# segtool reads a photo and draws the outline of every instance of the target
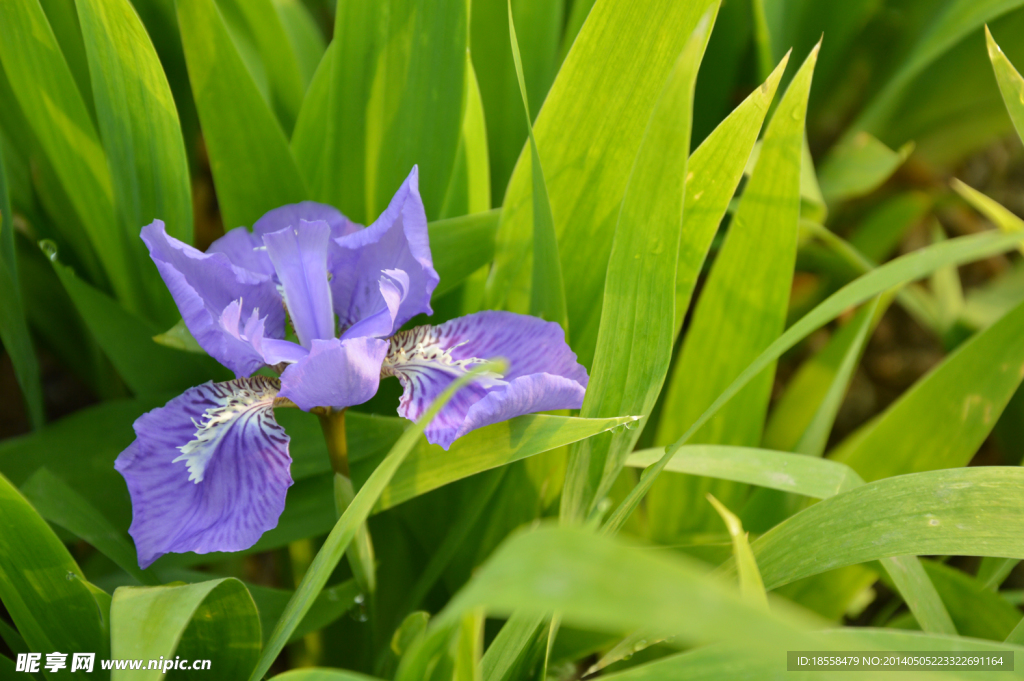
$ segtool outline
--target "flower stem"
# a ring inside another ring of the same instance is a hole
[[[345,408],[338,410],[330,409],[318,414],[318,416],[327,446],[329,456],[333,470],[346,478],[350,478],[346,430],[345,425]]]

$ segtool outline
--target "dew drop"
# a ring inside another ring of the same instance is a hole
[[[57,245],[51,239],[43,239],[38,244],[40,248],[48,259],[52,261],[55,261],[57,257]]]

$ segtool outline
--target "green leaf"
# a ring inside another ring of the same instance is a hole
[[[938,367],[919,381],[846,446],[841,445],[834,458],[854,468],[867,481],[894,475],[966,465],[990,432],[1024,376],[1024,351],[1019,340],[1024,331],[1024,303],[985,330],[980,332],[962,345]]]
[[[882,262],[889,258],[902,240],[908,229],[921,220],[931,207],[932,199],[928,194],[921,192],[903,192],[886,200],[868,214],[854,229],[849,237],[850,245],[872,262]]]
[[[803,577],[839,567],[897,555],[970,555],[1024,558],[1024,544],[1011,519],[1024,511],[1024,469],[1004,467],[983,467],[942,470],[898,476],[870,483],[822,501],[793,516],[760,537],[752,546],[766,586],[771,589]]]
[[[846,133],[846,140],[862,130],[877,134],[882,131],[899,105],[912,80],[969,34],[978,29],[986,22],[1021,6],[1021,0],[954,0],[945,5],[939,12],[934,13],[935,17],[911,50],[909,55],[903,59],[892,76]]]
[[[441,218],[471,214],[489,210],[492,205],[491,196],[488,141],[483,105],[477,79],[470,59],[467,55],[465,92],[466,99],[455,163],[440,213]]]
[[[406,429],[385,458],[362,486],[333,528],[305,574],[280,619],[275,626],[256,668],[250,676],[250,681],[259,681],[266,673],[322,589],[358,530],[365,522],[377,501],[400,466],[413,449],[427,425],[456,392],[483,372],[494,369],[493,363],[485,363],[458,378],[435,400],[421,418]]]
[[[192,335],[184,321],[180,319],[175,325],[163,333],[153,336],[153,341],[161,345],[178,350],[200,354],[206,354],[206,352],[198,343]]]
[[[310,12],[300,0],[273,0],[273,4],[279,16],[282,25],[294,52],[302,79],[303,90],[308,87],[323,56],[326,47],[323,34]]]
[[[914,146],[910,141],[895,152],[867,132],[861,132],[852,138],[834,146],[829,152],[818,175],[822,194],[829,205],[868,194],[881,186],[912,153]]]
[[[102,606],[109,597],[97,598],[81,570],[61,542],[46,523],[6,478],[0,475],[0,523],[5,529],[0,535],[0,600],[31,651],[94,651],[99,659],[106,657],[108,628],[107,614]],[[82,671],[75,678],[88,679],[88,675]]]
[[[306,83],[300,70],[298,58],[281,17],[275,7],[273,0],[218,0],[218,4],[226,19],[233,15],[236,19],[235,25],[242,27],[256,52],[267,80],[270,105],[287,136],[293,130],[304,96]]]
[[[390,0],[386,3],[362,3],[349,0],[338,4],[334,30],[334,47],[329,50],[312,83],[297,122],[293,140],[296,158],[314,199],[337,206],[354,221],[367,223],[383,210],[414,164],[420,165],[420,190],[429,220],[438,218],[455,164],[464,111],[469,20],[469,0],[422,3],[415,0]]]
[[[230,229],[241,225],[250,226],[269,209],[310,198],[291,153],[284,133],[259,91],[233,43],[220,12],[212,0],[182,0],[176,5],[188,71],[208,153],[224,227]]]
[[[719,514],[726,526],[732,540],[734,557],[738,572],[740,592],[752,606],[768,611],[767,597],[761,577],[749,543],[748,535],[744,532],[740,519],[712,495],[708,494],[707,499]]]
[[[973,207],[992,222],[1000,229],[1006,232],[1011,232],[1024,230],[1024,220],[1022,220],[1013,213],[994,200],[959,180],[955,178],[951,182],[953,189]]]
[[[966,637],[1003,641],[1013,629],[1021,618],[1020,612],[996,593],[986,588],[982,583],[961,571],[933,560],[923,560],[922,562],[930,579],[946,604],[957,630]]]
[[[142,312],[153,321],[171,321],[176,314],[174,304],[139,235],[140,228],[156,219],[164,220],[170,235],[187,243],[192,243],[193,224],[190,178],[180,124],[171,91],[157,54],[141,21],[127,0],[76,0],[91,76],[100,133],[110,170],[115,205],[130,253],[146,290],[146,299],[152,303]]]
[[[778,65],[766,81],[756,89],[720,123],[692,154],[688,162],[685,202],[683,212],[684,229],[681,235],[676,280],[676,334],[680,332],[710,246],[738,186],[764,120],[788,62],[788,54]],[[681,389],[674,385],[668,389]]]
[[[151,660],[161,658],[173,660],[176,655],[189,660],[210,660],[210,668],[221,678],[231,679],[242,678],[255,665],[260,649],[260,620],[254,602],[243,584],[235,578],[225,578],[180,586],[122,587],[115,591],[111,608],[111,658]],[[132,672],[114,670],[111,675],[112,681],[127,679],[162,679],[165,671],[158,669]]]
[[[817,620],[776,602],[771,613],[751,605],[695,561],[676,554],[640,548],[578,529],[546,527],[521,532],[506,541],[477,572],[472,580],[434,620],[437,627],[467,611],[481,606],[494,616],[516,609],[534,613],[559,612],[564,622],[592,629],[623,633],[642,628],[678,635],[680,644],[742,639],[749,649],[776,655],[799,641],[808,642],[815,638],[803,630]]]
[[[21,491],[45,519],[61,527],[90,544],[142,584],[153,585],[160,582],[154,575],[139,569],[134,548],[122,531],[118,531],[92,504],[67,483],[53,474],[46,467],[41,467],[21,486]]]
[[[562,274],[551,206],[536,140],[531,123],[532,118],[512,10],[512,1],[508,0],[508,19],[512,54],[526,119],[531,155],[532,200],[533,204],[533,263],[530,308],[530,315],[559,323],[568,341],[568,323]]]
[[[42,244],[56,273],[87,327],[126,383],[137,394],[159,394],[180,391],[213,378],[225,378],[225,370],[210,357],[176,350],[154,342],[153,337],[160,333],[159,327],[121,307],[118,303],[76,276],[72,270],[58,261],[52,245]]]
[[[757,162],[696,307],[678,359],[673,368],[655,441],[660,444],[674,441],[739,373],[782,332],[786,319],[795,260],[800,211],[800,185],[806,105],[818,49],[814,49],[797,73],[768,125]],[[760,443],[775,370],[770,366],[693,437],[701,443],[755,446]],[[685,528],[700,528],[710,521],[710,510],[702,499],[705,483],[698,479],[669,477],[650,495],[652,536],[669,539]],[[728,504],[738,500],[735,485],[719,485],[710,490]]]
[[[471,49],[474,66],[480,82],[480,90],[487,123],[488,145],[490,152],[490,170],[491,192],[496,205],[500,205],[515,164],[527,141],[527,127],[519,111],[521,96],[510,44],[506,0],[473,0],[471,11]],[[566,4],[563,0],[514,0],[512,4],[522,60],[522,68],[529,100],[531,121],[535,118],[558,70],[559,48]],[[573,10],[580,3],[573,3]]]
[[[482,675],[480,666],[483,644],[483,635],[484,619],[482,611],[468,613],[462,617],[458,631],[454,658],[455,668],[452,677],[452,681],[481,681]]]
[[[0,61],[23,113],[85,232],[118,298],[136,313],[144,311],[142,291],[136,284],[137,273],[123,232],[116,227],[113,184],[103,147],[38,0],[28,0],[24,2],[6,3],[0,8]]]
[[[504,624],[484,654],[481,663],[484,681],[504,681],[516,678],[516,672],[530,666],[537,652],[535,645],[546,621],[546,616],[515,611]]]
[[[621,428],[635,421],[635,417],[629,416],[600,419],[573,418],[544,415],[528,415],[476,430],[457,440],[448,451],[420,440],[380,494],[374,511],[380,511],[395,506],[404,501],[460,479],[617,428]],[[367,471],[376,470],[378,459],[363,459],[359,461],[352,460],[353,477],[357,481],[364,479]]]
[[[762,449],[716,445],[688,445],[679,448],[667,464],[666,470],[694,475],[700,475],[749,484],[821,499],[852,489],[862,484],[860,477],[849,467],[834,461],[785,452]],[[657,448],[634,451],[627,460],[627,466],[642,468],[654,464],[662,457],[664,449]]]
[[[1024,80],[1003,52],[992,36],[988,26],[986,24],[985,31],[988,53],[1004,103],[1019,137],[1024,138]]]
[[[622,199],[655,103],[678,56],[710,2],[703,0],[654,0],[641,5],[625,0],[611,0],[596,4],[558,74],[534,126],[538,148],[543,149],[546,176],[567,293],[569,324],[573,334],[573,348],[584,366],[591,366],[602,307],[600,303],[612,240],[610,236],[619,215]],[[524,149],[506,191],[494,267],[489,277],[485,307],[525,312],[529,308],[532,228],[532,181],[528,170],[530,153]]]
[[[719,4],[713,2],[679,55],[656,104],[631,172],[612,242],[593,367],[580,415],[587,417],[607,417],[624,414],[650,415],[669,369],[676,332],[676,274],[683,221],[694,85]],[[583,442],[571,449],[561,508],[562,519],[584,521],[610,489],[639,435],[639,429]]]
[[[923,562],[913,556],[897,556],[881,559],[881,563],[890,577],[923,631],[935,634],[957,635],[958,631],[937,590],[924,565],[935,565],[930,561]]]
[[[30,335],[17,273],[13,242],[13,229],[4,173],[3,161],[0,157],[0,289],[6,292],[0,299],[0,342],[11,360],[32,427],[37,430],[45,423],[45,417],[40,370]]]
[[[804,363],[790,381],[785,391],[774,408],[767,425],[763,440],[766,447],[816,456],[823,455],[831,429],[850,381],[862,354],[869,334],[888,306],[879,304],[877,299],[861,307],[855,316],[833,335],[824,349]]]
[[[434,257],[434,266],[440,277],[440,281],[433,294],[435,299],[455,288],[478,269],[492,260],[494,252],[494,240],[498,225],[500,210],[495,209],[491,211],[431,222],[428,226],[431,251]]]
[[[606,531],[613,531],[621,527],[654,482],[661,471],[679,448],[725,404],[762,370],[802,339],[847,309],[887,290],[926,275],[943,266],[963,263],[1007,250],[1024,240],[1024,235],[984,233],[949,240],[921,249],[896,259],[864,275],[841,289],[821,303],[790,327],[744,370],[715,400],[682,437],[666,449],[665,455],[642,475],[640,480],[606,523]]]

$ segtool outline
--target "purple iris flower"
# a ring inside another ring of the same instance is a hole
[[[264,532],[276,526],[291,482],[288,436],[274,418],[274,405],[339,409],[365,402],[376,393],[381,377],[397,376],[403,387],[398,414],[415,421],[452,381],[481,362],[504,356],[510,367],[505,375],[485,374],[458,392],[426,428],[426,439],[446,449],[468,431],[530,412],[580,408],[588,378],[557,324],[509,312],[485,311],[439,324],[398,331],[415,314],[431,314],[430,297],[440,279],[432,264],[425,213],[418,189],[418,172],[415,167],[385,210],[369,228],[354,224],[331,206],[306,201],[269,211],[250,230],[234,228],[203,253],[167,235],[161,220],[144,227],[141,234],[192,335],[204,350],[236,374],[236,380],[197,386],[135,421],[136,440],[116,459],[115,467],[127,481],[133,508],[132,534],[143,569],[167,552],[238,551],[252,546]],[[265,366],[272,367],[281,378],[249,375]]]

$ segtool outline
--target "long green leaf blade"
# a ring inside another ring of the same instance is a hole
[[[591,366],[600,318],[601,298],[613,231],[631,170],[655,104],[670,70],[711,0],[655,0],[641,4],[623,0],[609,0],[595,5],[557,76],[534,126],[538,147],[544,151],[545,168],[565,282],[570,283],[566,299],[574,349],[584,366]],[[506,192],[494,266],[488,282],[486,307],[524,312],[529,308],[532,220],[532,184],[528,168],[530,152],[524,148]]]
[[[192,209],[190,179],[178,115],[170,88],[156,52],[141,21],[127,0],[76,0],[88,59],[100,133],[110,170],[117,213],[134,262],[146,287],[146,298],[153,304],[143,311],[152,321],[172,323],[177,313],[166,286],[152,263],[139,236],[140,228],[156,219],[164,220],[171,235],[187,243],[192,243]]]
[[[788,329],[751,363],[679,439],[666,449],[665,455],[655,464],[645,471],[639,482],[605,524],[608,531],[615,531],[623,524],[650,488],[661,471],[679,448],[726,403],[763,369],[768,366],[803,338],[847,309],[887,290],[924,276],[943,266],[964,263],[1015,247],[1024,239],[1024,234],[1006,234],[985,233],[941,242],[896,259],[864,275],[841,289],[821,303]]]
[[[584,417],[609,417],[622,414],[650,415],[669,369],[676,332],[676,269],[679,257],[680,234],[684,218],[684,203],[695,80],[719,5],[713,2],[681,51],[656,104],[636,158],[622,204],[609,258],[593,369],[581,411]],[[582,522],[609,490],[640,433],[637,429],[582,442],[571,449],[561,508],[562,519]]]
[[[232,42],[220,12],[212,0],[182,0],[176,4],[189,76],[208,152],[224,227],[250,226],[269,209],[308,199],[306,189],[281,128],[262,96]]]
[[[512,9],[512,1],[508,0],[508,19],[512,54],[526,119],[531,156],[532,197],[533,201],[533,260],[530,314],[560,324],[568,341],[568,322],[565,299],[565,292],[551,206],[537,144],[532,125],[530,108]]]

